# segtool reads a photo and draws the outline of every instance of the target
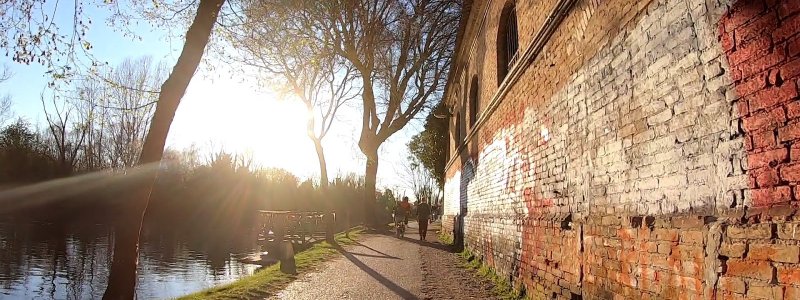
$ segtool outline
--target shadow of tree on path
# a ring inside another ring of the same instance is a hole
[[[357,258],[356,254],[349,252],[336,243],[332,246],[352,263],[386,287],[399,296],[404,299],[418,300],[419,298],[411,292],[396,284],[391,280],[387,278]],[[377,252],[380,252],[369,247],[366,247]],[[359,243],[359,245],[364,245]]]

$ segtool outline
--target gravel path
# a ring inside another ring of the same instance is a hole
[[[454,254],[449,252],[445,246],[435,241],[439,228],[438,224],[431,224],[426,241],[419,241],[416,223],[410,223],[406,237],[401,239],[393,236],[374,234],[365,234],[359,244],[345,248],[342,252],[342,256],[327,263],[320,271],[303,275],[271,299],[307,299],[311,300],[334,299],[496,299],[491,290],[491,283],[476,277],[473,272],[460,267],[459,258]]]

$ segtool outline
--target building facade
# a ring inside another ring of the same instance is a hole
[[[446,232],[463,237],[466,248],[535,299],[800,299],[800,100],[800,0],[489,0],[467,1],[445,99],[451,111],[449,161],[447,165],[443,224]]]

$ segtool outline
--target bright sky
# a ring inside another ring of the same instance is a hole
[[[319,176],[317,157],[313,145],[305,135],[305,109],[300,103],[281,99],[268,87],[256,88],[257,82],[242,83],[255,75],[240,72],[212,71],[202,67],[191,83],[183,99],[171,128],[167,146],[179,149],[195,145],[209,150],[222,148],[234,152],[251,152],[260,166],[285,168],[303,179]],[[183,39],[170,39],[167,32],[155,29],[144,22],[132,27],[142,36],[142,41],[127,38],[111,29],[96,25],[89,29],[88,38],[93,44],[92,54],[113,66],[130,57],[151,56],[157,61],[162,59],[171,67],[178,55]],[[330,177],[351,172],[363,174],[364,159],[356,144],[360,130],[360,108],[352,107],[340,114],[339,120],[322,142],[326,152]],[[43,67],[36,65],[25,66],[14,63],[9,57],[3,57],[0,62],[9,67],[14,76],[0,85],[0,93],[9,93],[12,97],[14,113],[32,122],[41,124],[44,118],[38,94],[46,88],[47,78]],[[422,129],[419,122],[413,122],[383,145],[381,149],[378,177],[378,187],[403,189],[402,168],[408,153],[406,145],[411,136]],[[102,24],[103,12],[93,8],[87,10],[96,24]],[[234,78],[231,74],[243,76]]]

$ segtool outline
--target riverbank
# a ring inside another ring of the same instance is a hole
[[[320,242],[310,248],[295,255],[297,274],[286,274],[281,272],[279,264],[269,266],[256,271],[253,275],[242,278],[234,282],[181,297],[180,299],[245,299],[264,298],[279,291],[304,273],[314,270],[324,262],[334,257],[339,253],[334,246],[326,242]],[[340,245],[350,245],[355,243],[363,229],[359,227],[336,235],[335,240]]]

